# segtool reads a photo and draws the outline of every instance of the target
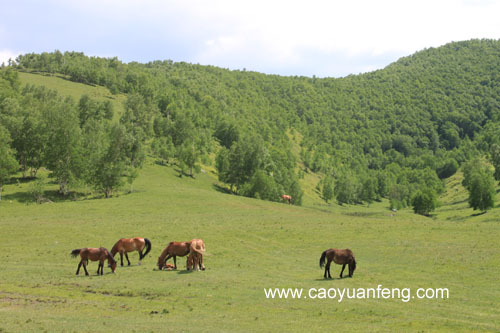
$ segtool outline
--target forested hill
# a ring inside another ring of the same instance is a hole
[[[131,125],[139,143],[164,160],[176,157],[190,172],[211,153],[217,153],[215,161],[221,181],[240,194],[278,201],[280,193],[291,193],[300,202],[301,191],[298,180],[306,172],[318,172],[323,178],[318,187],[326,199],[336,198],[338,202],[357,203],[389,197],[393,206],[405,206],[417,190],[428,189],[438,192],[443,190],[442,179],[452,175],[462,163],[477,157],[489,157],[495,166],[495,145],[500,145],[500,40],[472,40],[424,50],[403,58],[381,70],[342,78],[286,77],[168,61],[156,61],[145,64],[123,63],[116,58],[96,58],[73,52],[59,52],[22,55],[9,66],[19,71],[45,72],[60,75],[77,82],[106,86],[114,93],[129,94],[120,123]],[[6,92],[8,84],[0,85],[0,112],[6,113],[6,101],[16,94]],[[292,142],[301,144],[300,157],[292,153]],[[5,82],[10,74],[4,69],[2,73]],[[75,107],[81,116],[83,111],[75,101]],[[18,92],[18,98],[23,98],[23,92]]]

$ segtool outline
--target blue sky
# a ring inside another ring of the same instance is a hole
[[[380,69],[402,57],[428,47],[436,47],[450,42],[475,38],[500,38],[500,0],[419,0],[415,1],[395,0],[309,0],[305,1],[263,0],[244,1],[230,0],[182,0],[178,1],[158,0],[84,0],[80,1],[64,0],[34,1],[16,0],[0,3],[0,63],[21,53],[52,51],[80,51],[92,56],[117,57],[125,62],[136,61],[143,62],[166,59],[211,65],[232,69],[245,69],[272,74],[338,77]]]

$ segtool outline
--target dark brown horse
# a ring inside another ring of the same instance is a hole
[[[330,266],[332,261],[339,265],[343,265],[340,275],[340,279],[341,278],[346,265],[350,266],[349,267],[349,277],[353,277],[353,273],[356,268],[356,261],[352,251],[349,249],[333,249],[333,248],[324,251],[321,256],[320,261],[320,267],[322,268],[325,263],[325,258],[327,261],[325,268],[324,278],[327,278],[327,272],[328,274],[328,278],[331,278],[330,271]]]
[[[173,257],[174,263],[174,269],[177,269],[176,260],[176,256],[182,257],[188,255],[190,251],[191,242],[170,242],[158,258],[158,262],[157,264],[159,269],[162,270],[165,266],[168,259]]]
[[[118,251],[120,254],[121,266],[123,266],[123,256],[124,254],[130,267],[130,263],[127,252],[138,251],[139,253],[139,265],[141,264],[141,260],[150,252],[151,248],[151,244],[150,239],[138,237],[134,238],[123,238],[116,242],[111,251],[111,255],[114,257]],[[146,252],[143,255],[142,251],[146,248]]]
[[[104,260],[108,260],[108,265],[110,266],[113,273],[116,271],[117,262],[106,248],[101,247],[99,248],[88,248],[76,249],[71,252],[71,256],[75,257],[79,254],[81,259],[76,272],[76,275],[78,275],[82,264],[86,275],[90,275],[89,274],[86,268],[89,260],[94,261],[99,261],[99,265],[98,267],[97,274],[103,275]]]
[[[281,197],[283,201],[284,202],[288,202],[288,204],[291,204],[292,198],[292,196],[284,194],[282,195],[281,196]]]
[[[189,255],[187,259],[187,270],[194,270],[199,271],[201,268],[201,270],[205,270],[205,268],[203,264],[203,255],[205,251],[205,245],[202,239],[193,239],[191,242],[190,247],[190,251]]]

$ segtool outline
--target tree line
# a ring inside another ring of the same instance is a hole
[[[298,199],[302,194],[298,179],[306,173],[313,172],[322,175],[317,188],[326,201],[354,204],[388,198],[392,208],[401,208],[412,204],[417,194],[431,193],[438,194],[444,190],[443,179],[452,176],[463,164],[484,156],[494,168],[494,175],[498,178],[498,160],[496,147],[500,145],[500,42],[495,40],[471,40],[428,49],[401,59],[382,70],[343,78],[285,77],[170,61],[156,61],[145,64],[134,63],[124,64],[116,58],[89,57],[77,52],[30,54],[20,56],[10,67],[17,70],[46,72],[64,76],[77,82],[107,86],[113,93],[127,93],[127,120],[135,125],[130,129],[138,142],[145,143],[164,164],[177,158],[189,175],[195,173],[202,161],[208,162],[214,154],[220,181],[227,184],[228,191],[269,200],[279,200],[275,193],[295,193]],[[300,134],[300,155],[292,154],[290,132]],[[297,169],[297,156],[304,165]]]
[[[21,89],[16,72],[9,70],[1,72],[1,78],[4,84],[0,98],[0,135],[2,139],[0,145],[2,152],[0,167],[2,174],[0,185],[4,184],[11,174],[20,170],[24,177],[35,177],[39,169],[43,167],[47,168],[58,185],[60,194],[66,196],[70,193],[73,187],[84,184],[90,186],[108,197],[127,180],[131,183],[137,175],[137,169],[141,167],[144,157],[141,139],[128,129],[135,127],[134,121],[122,118],[119,123],[112,123],[113,111],[111,103],[93,100],[84,94],[78,102],[59,96],[57,92],[46,88],[27,85]]]

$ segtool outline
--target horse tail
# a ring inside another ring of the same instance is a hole
[[[143,258],[150,252],[152,245],[150,240],[146,238],[144,238],[146,250],[144,254],[142,255],[142,259]]]
[[[327,251],[326,250],[322,253],[319,264],[320,266],[321,269],[323,267],[325,263],[326,255]]]
[[[72,251],[71,254],[71,255],[73,258],[80,254],[81,250],[82,249],[76,249]]]

